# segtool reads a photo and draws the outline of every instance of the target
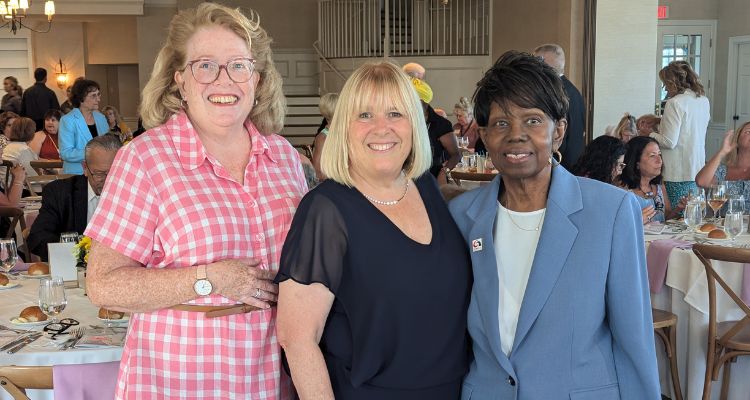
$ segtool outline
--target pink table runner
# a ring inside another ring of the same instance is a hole
[[[57,365],[53,366],[53,390],[55,400],[93,400],[110,399],[114,398],[116,384],[119,368],[119,362],[108,362],[106,363],[98,363],[74,365]]]

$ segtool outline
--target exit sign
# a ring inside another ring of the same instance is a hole
[[[669,6],[658,6],[657,9],[657,19],[666,19],[668,18],[669,10]]]

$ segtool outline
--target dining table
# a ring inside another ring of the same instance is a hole
[[[652,307],[669,311],[678,316],[677,331],[677,359],[683,398],[690,400],[698,400],[702,398],[708,340],[709,308],[708,285],[705,268],[698,258],[692,251],[690,245],[697,242],[725,246],[734,246],[750,248],[750,233],[741,233],[734,242],[728,239],[712,241],[704,235],[687,228],[683,222],[669,222],[659,229],[659,225],[645,227],[647,252],[658,241],[681,241],[685,244],[674,247],[667,256],[666,273],[661,284],[654,286],[653,280],[656,270],[649,265],[649,279],[652,283],[651,292]],[[731,379],[729,391],[729,399],[745,400],[750,398],[750,357],[738,357],[737,362],[731,366]],[[727,282],[737,294],[743,293],[744,270],[750,270],[741,264],[713,261],[712,266]],[[717,318],[719,322],[737,320],[743,318],[745,314],[719,286],[717,290]],[[673,399],[669,363],[660,340],[656,339],[657,355],[662,393]],[[719,398],[721,379],[712,384],[712,398]]]
[[[71,336],[63,334],[53,339],[49,333],[45,333],[41,338],[27,345],[15,354],[9,354],[5,351],[0,352],[0,365],[35,366],[80,365],[119,362],[122,355],[122,347],[117,345],[105,345],[86,348],[75,347],[67,350],[62,350],[62,344]],[[13,320],[19,316],[20,311],[29,306],[38,305],[39,279],[21,276],[11,279],[9,286],[18,285],[11,288],[0,288],[0,325],[14,329],[42,331],[45,325],[16,324]],[[92,304],[82,288],[65,288],[67,303],[65,309],[56,317],[60,320],[71,318],[78,322],[77,327],[83,327],[90,331],[97,331],[117,337],[124,336],[127,326],[127,320],[121,321],[102,320],[98,318],[99,308]],[[52,390],[28,390],[29,396],[34,399],[53,399]],[[2,329],[0,333],[0,346],[18,337],[16,333]],[[0,400],[11,399],[10,395],[0,388]],[[113,376],[104,377],[114,382],[116,378],[116,371]],[[73,331],[73,327],[65,332]]]

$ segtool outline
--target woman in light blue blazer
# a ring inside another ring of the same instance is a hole
[[[462,399],[577,400],[656,400],[660,397],[640,209],[633,195],[601,182],[573,176],[560,165],[558,148],[566,130],[567,100],[558,73],[535,57],[514,51],[505,53],[483,77],[474,96],[475,115],[483,142],[500,174],[490,184],[457,197],[449,207],[469,247],[473,265],[474,280],[467,323],[473,342],[474,359],[462,387]]]
[[[84,147],[93,137],[105,134],[110,130],[106,117],[98,111],[101,96],[99,84],[91,80],[79,79],[73,84],[71,101],[75,108],[61,118],[59,130],[59,148],[60,156],[63,161],[63,172],[67,174],[83,174],[82,162],[84,158]]]

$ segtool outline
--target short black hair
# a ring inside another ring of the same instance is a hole
[[[558,73],[540,58],[527,53],[511,50],[500,56],[494,64],[477,84],[477,88],[473,96],[474,110],[474,117],[480,127],[487,127],[491,104],[495,103],[507,112],[512,104],[524,108],[536,108],[541,110],[554,121],[558,121],[566,117],[569,106],[569,101]]]
[[[626,147],[624,143],[617,138],[605,135],[598,137],[588,144],[572,170],[576,175],[586,177],[610,184],[613,184],[612,177],[612,170],[615,168],[618,158],[626,154]]]
[[[36,82],[40,82],[44,80],[47,76],[47,70],[43,68],[40,67],[35,69],[34,73],[34,77]]]
[[[49,109],[44,115],[43,119],[46,120],[52,118],[54,118],[59,121],[61,119],[62,115],[61,111],[57,109]]]
[[[625,161],[626,165],[621,176],[621,181],[627,188],[632,189],[640,187],[640,180],[641,176],[639,166],[641,156],[646,146],[651,143],[658,143],[655,139],[647,136],[637,136],[627,142],[627,150],[625,154]],[[660,174],[651,180],[649,184],[658,185],[662,184],[662,174]]]
[[[92,80],[82,79],[77,79],[74,83],[71,93],[72,93],[71,100],[73,107],[78,108],[87,95],[91,92],[95,90],[100,90],[100,87],[98,83]]]

